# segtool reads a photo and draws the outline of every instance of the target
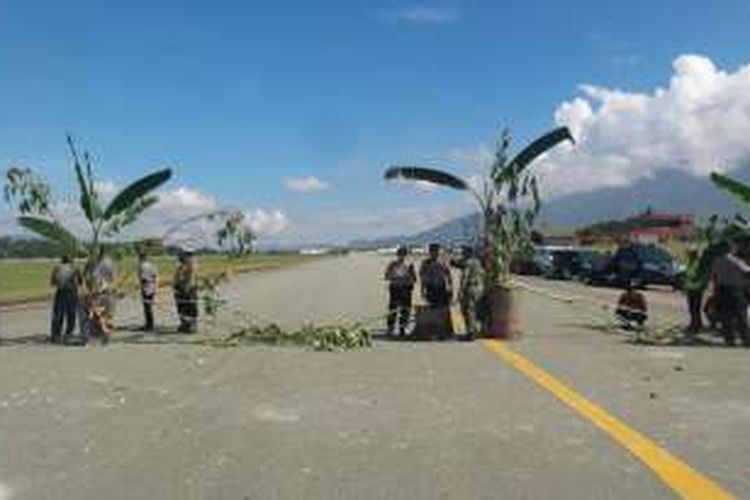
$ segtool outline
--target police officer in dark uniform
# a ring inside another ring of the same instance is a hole
[[[81,275],[68,254],[61,258],[61,262],[53,268],[49,283],[56,288],[54,298],[51,325],[50,342],[55,343],[67,343],[75,327],[78,307],[78,289],[81,283]],[[63,325],[65,328],[62,335]]]
[[[400,247],[397,251],[397,259],[389,263],[385,272],[385,278],[389,283],[389,301],[387,321],[387,331],[389,336],[393,334],[396,321],[398,319],[400,336],[404,336],[411,312],[413,289],[417,279],[416,273],[413,264],[407,261],[408,249],[405,247]]]
[[[450,268],[441,258],[441,246],[437,243],[431,243],[428,248],[428,257],[421,263],[419,273],[422,295],[429,308],[425,311],[430,318],[429,325],[424,325],[418,318],[417,327],[418,336],[437,335],[439,339],[445,340],[453,336],[454,331],[450,311],[450,307],[453,297],[453,286]],[[424,326],[436,329],[432,332],[426,332]]]
[[[431,243],[428,248],[428,258],[422,261],[420,268],[419,275],[423,297],[429,305],[437,307],[449,307],[452,300],[452,278],[450,268],[440,259],[441,247],[439,243]]]

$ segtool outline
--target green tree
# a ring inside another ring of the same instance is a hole
[[[560,127],[549,132],[534,141],[511,158],[511,135],[507,129],[502,132],[497,144],[494,160],[477,186],[468,181],[443,171],[416,166],[393,166],[385,172],[385,179],[407,179],[426,182],[471,193],[478,203],[483,220],[482,239],[482,265],[484,272],[484,303],[487,304],[484,323],[485,333],[491,336],[511,337],[516,334],[513,293],[510,287],[511,267],[515,257],[530,251],[532,246],[532,231],[541,207],[541,199],[536,175],[527,168],[534,160],[560,143],[567,140],[575,142],[567,127]]]
[[[240,257],[252,252],[254,243],[256,239],[255,233],[245,223],[245,214],[241,211],[235,211],[226,216],[223,224],[216,234],[217,242],[220,247],[228,247],[230,256]]]
[[[750,215],[748,211],[750,207],[750,185],[732,177],[718,172],[713,172],[710,177],[714,185],[738,202],[743,210],[730,217],[714,215],[710,218],[707,226],[703,231],[703,238],[708,247],[706,253],[710,253],[713,247],[722,241],[728,241],[742,244],[740,250],[744,258],[750,258],[747,247],[750,242]]]
[[[511,136],[507,129],[503,131],[498,141],[494,159],[478,186],[447,172],[418,166],[393,166],[385,172],[385,179],[406,179],[426,182],[471,193],[478,203],[483,219],[483,265],[487,288],[509,282],[513,257],[529,248],[531,244],[532,229],[541,207],[541,201],[536,174],[526,168],[537,158],[563,141],[573,139],[567,127],[561,127],[551,131],[535,140],[514,157],[510,158]]]
[[[55,210],[60,206],[54,202],[48,182],[30,169],[10,168],[6,175],[5,198],[19,213],[17,220],[21,226],[42,237],[59,244],[68,252],[74,255],[84,253],[88,261],[85,269],[90,273],[107,240],[111,240],[136,221],[145,211],[156,203],[157,197],[151,193],[170,179],[171,169],[162,169],[146,175],[133,182],[113,197],[109,204],[103,205],[97,186],[91,158],[88,152],[79,153],[71,136],[67,136],[67,141],[72,158],[79,194],[79,205],[88,226],[87,234],[80,239],[67,225],[64,217]],[[95,292],[94,280],[85,275],[86,292]]]

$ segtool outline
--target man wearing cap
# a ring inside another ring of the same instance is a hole
[[[173,283],[174,296],[180,323],[178,328],[178,332],[183,333],[194,333],[197,327],[198,311],[198,293],[195,258],[192,252],[188,251],[183,251],[178,255],[179,262],[175,272]]]
[[[406,328],[410,317],[413,289],[417,279],[413,264],[407,261],[408,250],[405,246],[397,249],[397,258],[388,264],[385,273],[385,278],[389,285],[389,301],[387,321],[387,331],[388,335],[393,335],[395,324],[398,318],[400,336],[406,335]]]

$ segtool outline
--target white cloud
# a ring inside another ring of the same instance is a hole
[[[274,236],[283,232],[289,226],[289,219],[279,210],[267,211],[260,209],[253,209],[255,210],[245,211],[245,219],[247,224],[256,234],[264,236]]]
[[[261,238],[278,235],[286,229],[289,222],[286,216],[279,210],[266,210],[258,208],[227,207],[219,204],[214,197],[195,189],[184,186],[166,190],[159,193],[159,200],[156,205],[145,213],[140,221],[130,230],[128,234],[162,236],[169,232],[168,242],[195,246],[212,245],[215,241],[215,234],[223,220],[221,216],[211,219],[196,216],[214,213],[226,213],[239,210],[245,214],[245,225],[252,230]],[[192,218],[189,223],[184,222]]]
[[[286,189],[296,193],[305,194],[317,192],[327,189],[330,186],[315,176],[304,176],[302,177],[285,177],[282,181],[282,183]]]
[[[380,21],[389,24],[432,25],[438,25],[449,24],[460,20],[461,16],[458,11],[444,7],[422,5],[390,10],[385,10],[378,12],[377,17]]]
[[[110,181],[95,181],[95,187],[96,191],[103,200],[109,200],[115,196],[119,190],[119,188],[114,182]]]
[[[468,168],[473,171],[482,170],[492,163],[494,159],[494,151],[488,144],[481,144],[473,148],[454,148],[449,154],[450,161]]]
[[[416,191],[427,194],[431,194],[437,190],[438,186],[432,183],[424,181],[419,180],[412,183]]]
[[[158,192],[158,202],[146,211],[136,223],[126,229],[119,237],[126,240],[144,237],[166,237],[166,243],[197,247],[215,244],[215,234],[223,220],[220,216],[212,219],[197,216],[224,213],[240,210],[245,214],[245,224],[257,234],[261,239],[281,234],[289,227],[289,220],[282,211],[257,208],[227,207],[220,205],[214,197],[194,188],[180,186],[172,189],[163,189]],[[53,209],[66,221],[66,226],[79,236],[87,234],[88,228],[77,200],[60,200]],[[106,204],[122,187],[110,181],[99,181],[96,186],[100,195],[102,203]],[[9,220],[7,224],[3,222],[3,229],[0,234],[26,234],[8,215],[0,214],[0,221]]]
[[[431,194],[438,190],[439,186],[426,181],[417,180],[417,181],[401,178],[397,178],[389,182],[390,184],[397,188],[413,191],[422,194]]]
[[[154,209],[182,211],[205,211],[217,209],[218,204],[214,198],[198,190],[182,186],[178,188],[164,191],[159,194],[159,201]]]
[[[544,177],[543,188],[551,196],[595,190],[602,187],[623,186],[668,169],[678,169],[697,176],[704,176],[717,169],[731,171],[750,159],[750,63],[732,72],[720,71],[709,58],[695,55],[682,55],[673,62],[674,73],[667,87],[648,93],[631,92],[590,85],[581,85],[582,95],[560,105],[555,112],[555,122],[569,126],[577,141],[576,147],[562,145],[540,160],[536,168]]]

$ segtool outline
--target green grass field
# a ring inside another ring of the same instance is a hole
[[[0,305],[26,301],[44,300],[49,298],[52,290],[49,284],[50,272],[56,261],[51,259],[37,260],[14,260],[0,261]],[[224,272],[239,273],[274,269],[302,263],[320,257],[304,256],[293,254],[259,254],[238,258],[229,259],[225,256],[217,255],[203,256],[199,258],[199,276],[213,276]],[[137,283],[137,262],[135,258],[126,258],[116,262],[118,273],[118,289],[125,291],[135,290]],[[176,264],[176,258],[168,256],[161,256],[153,260],[159,269],[160,283],[170,283]]]

